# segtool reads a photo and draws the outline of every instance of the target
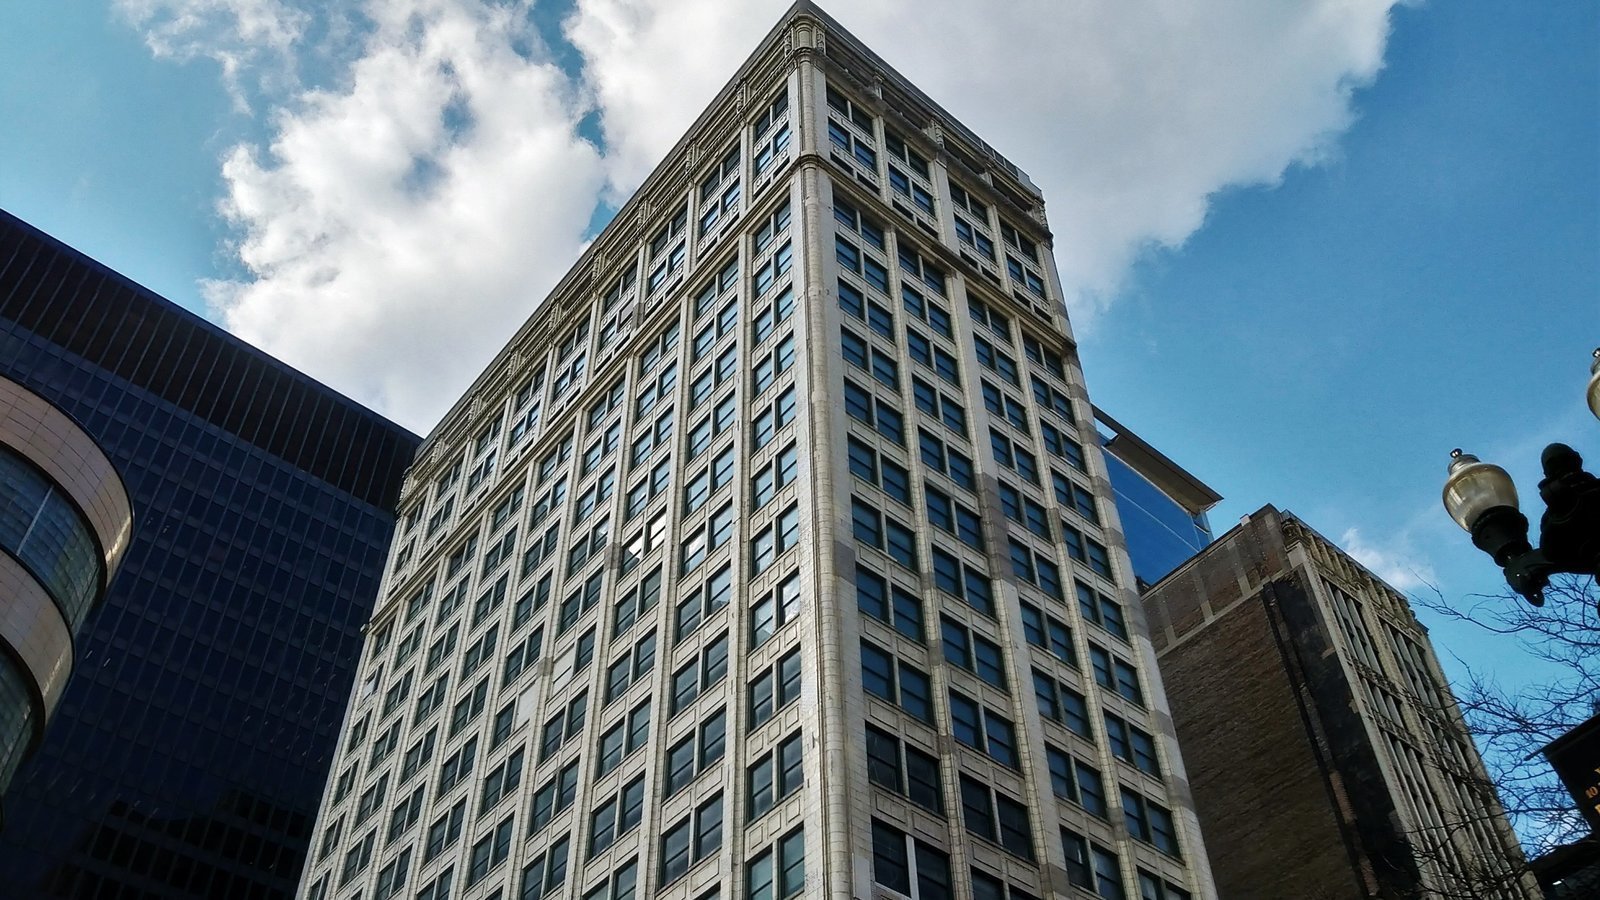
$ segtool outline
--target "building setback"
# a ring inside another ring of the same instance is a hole
[[[1531,898],[1539,896],[1423,629],[1404,598],[1298,519],[1267,505],[1144,594],[1143,600],[1222,897],[1412,898]]]
[[[87,618],[75,644],[76,667],[38,751],[19,768],[8,794],[0,854],[0,893],[9,898],[271,898],[291,895],[301,866],[379,577],[401,476],[419,439],[8,215],[0,213],[0,373],[67,413],[101,447],[125,480],[137,527],[105,602]]]
[[[1064,307],[1038,191],[1027,178],[811,4],[794,7],[427,440],[406,480],[394,544],[301,891],[306,898],[791,898],[1214,898]]]
[[[1141,592],[1206,547],[1214,539],[1206,512],[1223,497],[1100,409],[1094,410],[1114,501],[1118,511],[1137,587]]]

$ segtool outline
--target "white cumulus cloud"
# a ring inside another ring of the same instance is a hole
[[[1023,0],[979,6],[954,0],[856,0],[833,8],[843,25],[1030,175],[1044,191],[1056,240],[1056,259],[1076,312],[1089,312],[1112,296],[1136,255],[1150,246],[1178,246],[1203,223],[1209,198],[1226,187],[1275,184],[1291,164],[1321,160],[1352,119],[1351,93],[1380,72],[1393,0],[1216,0],[1206,3],[1171,3],[1154,0]],[[601,99],[610,172],[620,189],[632,189],[691,122],[788,4],[772,0],[734,5],[722,0],[580,0],[568,32],[587,60],[586,76]]]
[[[222,168],[228,191],[221,208],[240,236],[235,251],[248,277],[207,284],[207,295],[231,331],[415,428],[428,429],[528,315],[573,260],[603,181],[598,151],[574,132],[586,107],[571,80],[538,52],[537,35],[515,7],[424,0],[386,1],[369,7],[374,27],[342,87],[304,93],[278,113],[270,146],[233,148]]]
[[[313,15],[282,0],[114,0],[117,12],[143,35],[147,47],[155,56],[183,62],[204,58],[215,63],[235,105],[243,110],[248,108],[246,81],[258,78],[277,83],[291,75],[293,55]]]
[[[1438,583],[1435,571],[1430,562],[1404,539],[1397,539],[1376,543],[1368,539],[1358,528],[1352,527],[1344,532],[1339,541],[1344,550],[1379,578],[1401,592],[1406,594],[1435,587]]]
[[[781,0],[577,0],[562,27],[583,61],[577,73],[556,68],[530,23],[534,0],[365,0],[362,37],[323,90],[287,92],[272,112],[270,141],[236,148],[224,160],[224,213],[234,228],[243,277],[209,287],[225,326],[419,430],[430,426],[574,260],[596,198],[619,199],[638,185],[788,6]],[[1353,119],[1353,94],[1381,70],[1393,0],[1219,0],[1197,5],[1144,0],[1022,0],[980,7],[952,0],[856,0],[833,10],[851,31],[1032,176],[1045,192],[1068,300],[1081,317],[1113,299],[1133,260],[1152,247],[1179,245],[1203,223],[1211,196],[1228,187],[1275,184],[1290,165],[1324,160]],[[211,10],[189,30],[154,14],[129,14],[156,47],[304,47],[310,27],[285,0],[119,0],[126,10]],[[577,137],[576,124],[593,109],[601,114],[603,153]],[[217,21],[239,23],[233,37],[213,36]]]

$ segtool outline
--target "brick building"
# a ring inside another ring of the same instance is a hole
[[[1539,896],[1426,636],[1403,597],[1297,518],[1267,505],[1143,594],[1145,609],[1221,896],[1231,898],[1531,898]]]

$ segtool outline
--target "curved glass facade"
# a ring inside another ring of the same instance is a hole
[[[29,678],[19,665],[7,655],[0,653],[0,785],[8,784],[29,747],[35,728],[34,719],[39,714],[28,686]]]
[[[83,620],[101,585],[104,563],[89,526],[74,504],[33,466],[11,450],[0,445],[0,548],[17,558],[49,592],[59,606],[71,630],[76,630]]]

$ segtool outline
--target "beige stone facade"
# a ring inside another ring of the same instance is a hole
[[[391,558],[300,891],[307,898],[753,897],[1214,898],[1209,869],[1117,521],[1053,261],[1041,197],[1029,179],[811,5],[790,12],[425,443],[407,480]]]

